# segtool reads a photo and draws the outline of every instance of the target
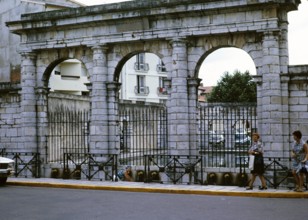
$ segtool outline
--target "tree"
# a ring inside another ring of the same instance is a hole
[[[252,77],[249,73],[249,71],[242,73],[237,70],[232,74],[226,71],[221,78],[216,87],[214,87],[208,98],[208,102],[256,102],[257,98],[256,83],[252,81]]]

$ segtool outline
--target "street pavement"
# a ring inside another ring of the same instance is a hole
[[[7,185],[38,187],[68,188],[77,189],[105,190],[116,191],[143,192],[158,193],[181,194],[185,194],[221,196],[229,196],[252,197],[275,198],[308,198],[308,191],[302,192],[295,192],[287,188],[269,188],[266,190],[260,190],[256,187],[252,190],[248,190],[244,187],[232,186],[210,185],[194,185],[172,184],[151,183],[135,182],[126,182],[120,181],[116,182],[108,181],[96,181],[65,179],[43,178],[20,178],[10,177],[7,181]]]

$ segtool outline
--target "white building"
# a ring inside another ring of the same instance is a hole
[[[167,89],[163,80],[167,78],[167,73],[164,65],[161,60],[157,55],[150,53],[139,53],[128,60],[122,68],[120,82],[121,82],[120,99],[123,100],[139,101],[159,103],[165,103],[168,97],[167,94]],[[51,92],[61,93],[75,95],[85,95],[89,92],[85,84],[89,83],[88,76],[84,67],[80,61],[75,59],[69,59],[56,66],[53,71],[49,80],[49,87]]]
[[[55,92],[74,95],[85,95],[89,92],[85,84],[89,82],[86,71],[84,67],[80,61],[75,59],[70,59],[61,63],[55,67],[50,77],[49,82],[49,87],[51,92]]]
[[[141,101],[148,102],[161,103],[165,103],[168,97],[167,94],[167,89],[163,80],[167,78],[167,73],[164,65],[161,60],[157,55],[150,53],[139,53],[128,60],[125,64],[122,69],[120,81],[121,83],[120,99],[125,100]]]

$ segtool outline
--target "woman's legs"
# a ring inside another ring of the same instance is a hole
[[[252,189],[253,188],[253,184],[255,180],[257,175],[254,173],[252,175],[251,181],[250,179],[249,184],[247,188],[245,189]]]
[[[263,174],[259,176],[262,186],[263,189],[266,189],[267,188],[265,179],[263,175]]]
[[[298,191],[303,191],[304,179],[304,173],[299,173],[301,174],[297,175],[298,177],[298,181],[299,179],[298,184]]]
[[[295,181],[296,187],[295,185],[295,190],[299,188],[300,181],[299,178],[298,173],[297,175],[296,170],[292,170],[292,173]]]

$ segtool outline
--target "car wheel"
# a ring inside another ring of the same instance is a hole
[[[0,185],[5,185],[6,181],[7,181],[7,177],[1,177],[0,180]]]

